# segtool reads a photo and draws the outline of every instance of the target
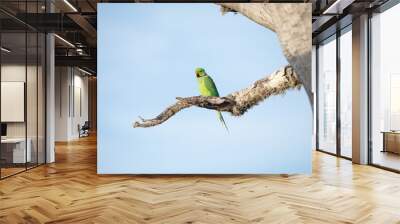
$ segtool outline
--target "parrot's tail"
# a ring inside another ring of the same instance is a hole
[[[221,112],[219,111],[217,111],[217,114],[218,118],[223,125],[226,129],[229,133],[229,130],[225,122]]]

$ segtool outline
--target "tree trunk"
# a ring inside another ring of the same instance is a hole
[[[311,48],[312,44],[311,37],[311,25],[312,18],[311,4],[307,3],[232,3],[220,3],[223,12],[230,11],[237,12],[247,17],[251,20],[273,31],[277,34],[279,40],[284,54],[290,64],[294,69],[304,87],[309,99],[311,106],[313,101],[311,87]]]

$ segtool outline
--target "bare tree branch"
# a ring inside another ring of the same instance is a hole
[[[150,127],[158,125],[166,121],[180,111],[186,108],[193,106],[230,113],[234,116],[241,116],[250,109],[264,100],[269,97],[275,95],[283,94],[286,90],[294,88],[300,88],[301,82],[291,66],[286,66],[271,75],[257,81],[247,88],[235,92],[223,97],[212,97],[196,96],[183,98],[177,97],[178,102],[166,108],[163,112],[153,119],[144,119],[140,117],[141,122],[137,121],[133,124],[133,128],[142,127]]]

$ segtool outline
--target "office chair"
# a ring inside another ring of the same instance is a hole
[[[80,125],[78,125],[79,133],[79,138],[83,137],[87,137],[89,134],[90,124],[89,126],[89,121],[85,121],[85,122],[80,128]]]

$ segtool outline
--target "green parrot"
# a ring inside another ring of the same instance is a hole
[[[207,74],[203,68],[196,68],[195,72],[198,83],[200,94],[203,96],[214,96],[219,97],[219,94],[216,86],[212,78]],[[228,131],[229,131],[227,126],[222,115],[220,111],[217,111],[217,116],[220,121],[226,129]]]

